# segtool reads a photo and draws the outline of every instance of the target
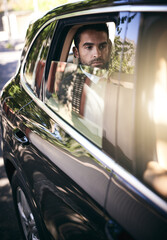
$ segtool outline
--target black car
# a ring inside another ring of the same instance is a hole
[[[86,0],[81,2],[64,5],[54,9],[29,26],[20,62],[20,66],[16,74],[4,87],[1,94],[1,123],[3,155],[6,172],[12,187],[13,198],[22,233],[26,240],[49,239],[71,240],[138,239],[163,240],[167,239],[167,68],[167,1],[114,0]],[[98,67],[102,61],[98,59],[93,65],[77,63],[75,55],[73,57],[74,39],[75,35],[80,27],[90,25],[106,24],[109,30],[108,53],[108,67]]]

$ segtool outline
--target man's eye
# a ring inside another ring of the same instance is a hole
[[[99,49],[100,47],[100,51],[101,50],[107,47],[107,44],[102,44],[104,45],[100,45]]]
[[[86,46],[86,47],[87,50],[91,50],[92,48],[92,46]]]

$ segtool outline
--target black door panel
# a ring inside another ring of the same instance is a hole
[[[22,147],[19,156],[17,152],[17,157],[25,174],[30,181],[32,190],[35,195],[36,202],[40,209],[48,230],[49,230],[56,239],[57,235],[67,236],[67,239],[97,239],[97,234],[99,239],[105,239],[105,223],[103,210],[110,173],[80,145],[60,128],[48,115],[39,108],[36,104],[32,103],[24,108],[19,112],[20,120],[19,127],[29,141],[29,144]],[[35,115],[33,114],[32,109],[35,109]]]
[[[154,204],[145,196],[134,187],[134,181],[132,181],[133,187],[117,174],[113,174],[109,187],[107,202],[106,207],[107,212],[117,221],[136,239],[167,239],[167,232],[166,227],[167,221],[165,216],[160,209],[158,210],[157,206]],[[152,197],[156,197],[153,194]],[[137,181],[136,184],[137,186]]]

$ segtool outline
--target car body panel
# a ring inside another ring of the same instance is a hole
[[[69,235],[69,239],[78,236],[82,233],[80,237],[87,238],[88,233],[93,239],[97,239],[97,234],[100,239],[105,239],[102,232],[105,227],[105,222],[103,219],[104,210],[103,210],[108,182],[111,174],[92,156],[81,146],[61,129],[59,129],[63,140],[59,141],[56,137],[56,130],[54,130],[55,122],[51,119],[49,119],[47,114],[29,99],[29,95],[20,91],[13,94],[12,90],[18,87],[13,80],[9,87],[9,91],[13,97],[8,99],[7,104],[3,103],[4,109],[6,105],[8,109],[5,113],[10,121],[13,119],[12,124],[9,129],[3,130],[3,138],[7,140],[4,143],[4,149],[11,147],[10,156],[3,155],[6,161],[13,159],[15,162],[14,166],[17,166],[17,170],[24,169],[23,174],[25,181],[28,177],[29,186],[35,201],[40,209],[47,227],[51,232],[56,239],[57,234],[63,235]],[[21,144],[15,137],[14,129],[21,129],[21,131],[27,138],[29,142]],[[14,104],[14,102],[21,103],[22,94],[25,94],[24,97],[26,103],[21,109]],[[12,136],[8,142],[6,135],[6,130]],[[2,122],[5,127],[6,117],[4,116]],[[57,202],[55,211],[51,206]],[[36,109],[36,115],[33,114],[33,109]],[[79,182],[80,187],[77,186],[75,182]],[[97,226],[95,225],[94,216],[95,216]],[[96,199],[98,203],[95,204],[94,199]],[[85,192],[89,192],[88,196]],[[48,167],[50,165],[50,171]]]

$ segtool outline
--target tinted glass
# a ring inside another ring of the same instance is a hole
[[[61,62],[52,62],[51,66],[51,70],[49,76],[49,81],[53,76],[55,79],[54,86],[51,86],[48,80],[46,95],[46,102],[48,106],[49,106],[71,125],[85,135],[99,146],[101,146],[102,134],[103,123],[104,103],[104,96],[106,87],[107,79],[107,71],[104,69],[93,68],[88,66],[80,66],[76,64]]]
[[[109,71],[109,78],[107,84],[105,96],[105,106],[104,110],[103,127],[103,148],[106,152],[110,154],[111,157],[115,158],[115,150],[117,143],[116,139],[117,111],[118,92],[121,76],[121,72],[122,64],[121,66],[123,53],[125,39],[126,29],[127,31],[128,13],[126,12],[122,12],[118,14],[118,15],[113,36],[114,37],[110,36],[112,40],[112,46],[110,62]]]
[[[133,153],[134,145],[133,147],[134,138],[133,140],[134,134],[134,104],[135,82],[135,75],[136,57],[136,53],[138,37],[140,22],[140,13],[130,13],[128,17],[128,22],[126,36],[124,43],[122,58],[120,77],[120,81],[118,99],[118,109],[117,132],[117,155],[119,163],[132,172],[134,165]]]
[[[50,24],[41,31],[35,40],[29,52],[28,56],[26,60],[25,69],[24,73],[27,83],[34,92],[39,93],[41,83],[43,76],[45,65],[46,60],[48,51],[54,28],[55,23],[51,23],[53,24]]]
[[[167,21],[166,14],[146,13],[143,16],[144,29],[141,42],[141,46],[143,49],[140,61],[140,78],[138,84],[137,92],[138,106],[137,104],[138,110],[137,121],[138,125],[136,150],[137,154],[137,172],[147,185],[166,200],[167,200],[167,193],[166,189],[167,179],[167,133],[167,112],[166,108],[167,100],[167,53],[166,49],[167,27]]]

